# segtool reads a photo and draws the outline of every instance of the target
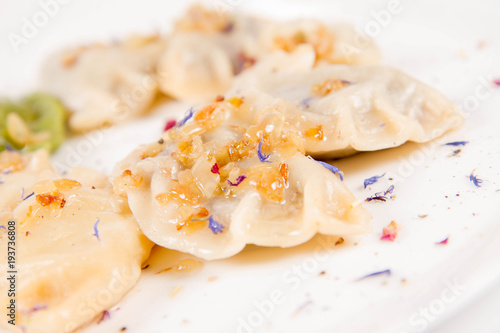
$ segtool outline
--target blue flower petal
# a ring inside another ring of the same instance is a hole
[[[225,227],[219,223],[214,219],[212,215],[209,218],[209,223],[208,225],[210,229],[214,234],[220,233],[224,232],[221,230]]]

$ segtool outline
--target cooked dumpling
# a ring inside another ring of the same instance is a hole
[[[164,47],[164,41],[156,36],[148,38],[134,37],[121,43],[106,46],[97,44],[92,46],[78,48],[61,52],[51,57],[42,68],[40,89],[53,94],[62,100],[65,105],[73,112],[69,120],[69,127],[75,131],[86,131],[127,120],[144,112],[152,102],[157,92],[156,65],[158,58]]]
[[[2,229],[0,247],[7,249],[8,238],[4,228],[8,228],[8,221],[15,221],[17,234],[16,241],[17,250],[16,267],[18,273],[16,290],[17,326],[26,332],[69,332],[88,322],[118,302],[121,298],[136,282],[139,276],[141,263],[146,259],[153,244],[142,234],[125,201],[114,194],[109,183],[104,176],[88,170],[80,169],[71,171],[63,177],[57,175],[47,162],[46,153],[38,152],[29,157],[22,157],[15,153],[0,153],[2,172],[11,171],[7,174],[2,174],[1,196],[15,194],[15,200],[1,207],[0,222]],[[6,290],[8,281],[3,277],[0,282],[1,293],[0,300],[4,310],[9,302]],[[25,197],[20,199],[19,189],[23,185],[25,190]],[[3,251],[1,261],[7,263],[7,251]],[[19,182],[17,191],[10,188]],[[13,160],[6,170],[7,159]],[[18,205],[12,209],[14,202]],[[24,167],[19,161],[24,161]]]
[[[463,115],[456,105],[435,89],[396,69],[385,66],[314,65],[314,53],[309,46],[302,46],[291,55],[283,52],[278,52],[239,76],[227,94],[244,97],[257,91],[267,94],[270,100],[279,100],[288,105],[285,118],[300,129],[304,135],[306,152],[313,155],[325,157],[338,157],[358,151],[373,151],[398,146],[408,141],[421,142],[429,141],[458,126],[463,122]]]
[[[25,198],[33,192],[33,185],[39,180],[56,177],[57,175],[50,163],[47,151],[42,149],[30,154],[22,155],[17,152],[7,150],[0,153],[0,213],[9,213]]]
[[[127,195],[131,209],[145,235],[156,243],[164,247],[190,253],[205,259],[225,258],[238,253],[249,243],[266,246],[290,247],[305,242],[318,232],[326,234],[343,235],[363,233],[369,231],[369,215],[336,175],[319,163],[305,156],[301,135],[295,128],[283,119],[283,113],[273,108],[261,108],[259,98],[254,98],[255,103],[237,98],[232,98],[227,101],[219,101],[204,107],[194,114],[191,120],[169,130],[159,142],[140,148],[119,164],[115,173],[114,188],[116,193]],[[253,125],[247,126],[251,119],[259,119]]]
[[[160,88],[163,92],[175,98],[193,100],[209,100],[218,94],[222,94],[230,87],[233,76],[259,61],[275,50],[293,51],[301,44],[313,45],[317,65],[324,62],[331,63],[366,64],[378,63],[380,58],[378,50],[371,40],[366,39],[362,47],[355,50],[345,45],[356,45],[357,34],[352,27],[346,24],[327,26],[319,21],[305,20],[286,22],[274,22],[241,15],[232,15],[222,11],[210,11],[198,5],[190,8],[184,17],[179,20],[167,44],[165,52],[160,59],[158,65]]]

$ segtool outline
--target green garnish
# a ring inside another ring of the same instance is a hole
[[[44,148],[51,152],[55,151],[64,141],[66,134],[65,126],[66,116],[66,111],[63,105],[55,98],[49,95],[41,93],[35,93],[27,97],[16,103],[9,100],[0,101],[0,151],[6,150],[8,145],[15,149],[24,149],[31,151]]]

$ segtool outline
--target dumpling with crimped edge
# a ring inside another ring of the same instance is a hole
[[[42,67],[40,78],[40,89],[56,96],[70,109],[69,126],[72,131],[81,132],[116,124],[135,117],[145,112],[153,101],[158,91],[156,73],[156,65],[159,57],[164,47],[164,40],[160,37],[155,35],[148,37],[133,36],[119,43],[113,43],[108,45],[98,44],[77,47],[59,52],[51,56]]]
[[[17,250],[16,269],[18,273],[16,289],[16,326],[24,332],[70,332],[84,325],[116,304],[138,280],[142,263],[147,257],[153,245],[141,232],[125,200],[115,195],[105,176],[86,169],[72,170],[62,177],[55,174],[49,164],[46,168],[40,165],[40,175],[30,184],[24,184],[33,194],[20,201],[16,207],[4,206],[0,215],[0,224],[8,229],[10,221],[15,221]],[[38,152],[26,159],[28,163],[25,169],[12,171],[1,178],[6,182],[0,185],[0,191],[16,174],[29,176],[37,159],[43,161],[42,153]],[[7,249],[8,233],[1,233],[0,246]],[[6,308],[8,304],[7,292],[2,292],[0,298],[1,306]],[[1,278],[0,289],[6,291],[8,280]],[[7,263],[6,250],[1,259],[3,263]]]
[[[325,157],[337,157],[347,155],[357,151],[372,151],[399,146],[407,141],[424,142],[434,139],[462,124],[464,118],[462,113],[455,104],[435,89],[394,68],[383,66],[365,66],[323,65],[314,67],[314,54],[310,47],[302,46],[293,53],[276,52],[266,60],[250,69],[237,78],[227,94],[243,97],[248,93],[259,91],[269,95],[273,99],[280,99],[287,105],[286,119],[299,128],[304,135],[306,152],[313,155]],[[288,70],[274,70],[288,66]]]
[[[198,4],[188,9],[184,16],[179,19],[166,45],[165,51],[159,59],[158,66],[160,89],[165,93],[175,98],[202,101],[210,100],[213,96],[224,93],[231,85],[232,78],[266,57],[275,50],[283,50],[290,52],[303,44],[311,45],[315,53],[316,64],[325,63],[372,64],[380,62],[380,54],[375,44],[368,38],[360,39],[357,32],[348,24],[327,25],[317,20],[299,20],[287,22],[277,22],[215,9],[211,10]],[[352,45],[358,45],[358,40],[363,40],[362,47],[353,50]]]
[[[232,98],[205,106],[198,111],[183,125],[172,128],[156,143],[139,148],[118,165],[113,181],[115,192],[127,196],[132,211],[145,235],[157,244],[168,248],[190,253],[205,259],[226,258],[239,252],[248,244],[288,247],[305,242],[318,232],[335,235],[347,235],[369,232],[370,215],[336,175],[322,165],[304,155],[301,134],[283,118],[283,112],[277,111],[278,106],[267,108],[260,107],[262,101],[255,97],[246,99]],[[249,127],[252,117],[258,118]]]

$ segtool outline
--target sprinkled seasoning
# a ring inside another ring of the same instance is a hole
[[[215,163],[211,168],[211,172],[215,174],[219,174],[220,175],[219,167],[217,163]]]
[[[390,241],[394,241],[398,234],[400,229],[400,225],[394,221],[391,221],[391,222],[387,227],[383,228],[383,233],[380,239],[383,240]]]
[[[386,275],[390,276],[391,275],[391,271],[390,269],[386,269],[386,270],[376,272],[372,273],[371,273],[360,278],[356,281],[364,280],[363,279],[375,276],[382,275]]]
[[[194,109],[192,108],[190,108],[184,117],[180,122],[179,120],[178,126],[180,127],[184,125],[187,121],[193,117],[194,113]]]
[[[455,141],[457,142],[452,142],[446,143],[443,145],[454,146],[464,146],[470,142],[467,141]]]
[[[477,188],[481,187],[481,182],[482,184],[483,180],[478,178],[474,173],[476,169],[474,169],[471,174],[470,173],[469,179]]]
[[[258,146],[258,156],[259,160],[263,163],[271,163],[271,161],[267,160],[270,158],[270,154],[266,155],[262,153],[263,138],[261,138],[259,143]]]
[[[364,180],[364,187],[366,190],[366,187],[375,183],[381,178],[385,176],[386,173],[383,174],[379,176],[376,175]]]
[[[448,243],[449,237],[448,237],[443,240],[439,242],[436,242],[436,244],[441,245],[446,245]]]
[[[102,313],[101,317],[100,318],[97,323],[98,324],[99,324],[103,321],[110,319],[110,313],[106,310],[105,309]]]
[[[307,156],[311,159],[317,163],[318,163],[333,173],[339,175],[341,181],[343,181],[343,172],[341,171],[336,167],[328,163],[321,161],[316,160],[310,156]]]
[[[100,221],[100,219],[98,218],[93,227],[94,232],[93,236],[94,236],[99,240],[97,241],[101,242],[98,231],[98,224]]]
[[[210,216],[209,219],[209,223],[208,225],[211,231],[215,234],[222,233],[223,231],[221,230],[225,227],[224,226],[218,223],[213,217],[214,216]]]
[[[164,130],[165,131],[167,131],[176,126],[176,120],[168,120],[165,125]]]
[[[238,176],[235,183],[234,183],[229,180],[227,180],[228,184],[231,186],[237,186],[247,178],[247,176],[243,175],[239,175],[241,176]]]

